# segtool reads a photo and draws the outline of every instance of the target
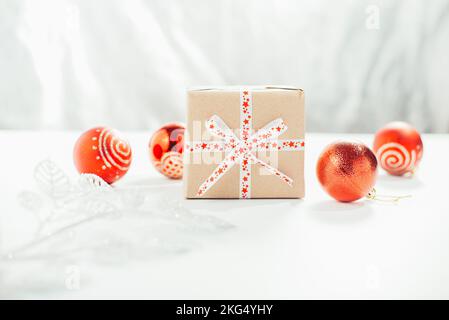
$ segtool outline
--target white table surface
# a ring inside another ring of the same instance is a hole
[[[315,166],[319,153],[328,143],[341,138],[357,138],[371,145],[373,135],[308,134],[306,154],[306,198],[302,200],[182,200],[181,182],[168,181],[152,169],[147,153],[147,142],[151,133],[126,132],[134,153],[133,166],[116,188],[139,185],[150,189],[147,210],[157,212],[175,204],[181,207],[180,213],[207,220],[209,216],[217,217],[216,221],[197,230],[191,219],[184,223],[169,220],[153,224],[154,217],[149,214],[125,214],[112,219],[99,219],[55,240],[55,247],[43,245],[34,249],[33,254],[26,253],[0,260],[0,298],[88,298],[214,299],[390,298],[449,298],[449,135],[424,135],[424,157],[420,169],[413,179],[391,177],[381,171],[376,187],[379,193],[395,195],[412,194],[411,198],[394,205],[365,200],[350,204],[336,203],[321,189],[315,176]],[[15,248],[31,241],[36,225],[34,215],[19,205],[18,196],[23,190],[34,190],[33,169],[40,160],[50,158],[62,168],[71,179],[78,179],[72,161],[72,149],[79,132],[26,132],[0,131],[1,158],[0,185],[0,253],[6,254]],[[105,247],[88,246],[97,242],[104,238]],[[55,255],[51,248],[60,248],[71,248]],[[230,228],[216,227],[219,220]]]

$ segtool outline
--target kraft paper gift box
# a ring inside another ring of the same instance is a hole
[[[304,198],[304,94],[301,89],[286,87],[266,87],[232,88],[209,88],[189,90],[187,96],[187,129],[184,150],[184,189],[186,198]]]

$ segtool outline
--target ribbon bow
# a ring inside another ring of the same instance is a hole
[[[214,170],[210,176],[202,183],[196,195],[201,197],[236,164],[240,164],[240,198],[250,198],[251,178],[251,164],[259,164],[269,172],[279,178],[290,186],[293,184],[293,180],[282,172],[258,158],[254,153],[256,151],[264,151],[268,150],[285,151],[302,150],[304,146],[304,140],[278,140],[277,138],[288,129],[281,117],[272,121],[259,130],[254,134],[250,135],[252,128],[252,96],[250,91],[245,90],[240,93],[241,114],[240,119],[241,124],[240,129],[240,133],[241,139],[238,138],[219,116],[215,115],[206,121],[206,127],[209,132],[222,140],[218,141],[202,142],[194,142],[191,144],[186,143],[186,151],[191,152],[224,151],[228,153],[225,157]]]

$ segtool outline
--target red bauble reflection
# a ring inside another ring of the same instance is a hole
[[[84,132],[78,139],[75,145],[73,154],[75,166],[80,174],[94,174],[100,177],[108,183],[113,183],[125,175],[129,168],[132,158],[132,152],[129,143],[123,138],[119,132],[113,129],[105,127],[96,127]]]
[[[375,183],[377,175],[377,161],[375,155],[368,147],[361,143],[355,142],[336,142],[326,147],[319,157],[316,169],[318,179],[321,184],[327,193],[337,200],[344,202],[352,202],[366,196],[372,189]]]
[[[165,125],[155,132],[152,137],[149,144],[150,157],[153,164],[157,170],[166,176],[173,179],[178,179],[182,177],[183,171],[182,152],[183,154],[184,139],[185,125],[180,123],[170,123]]]
[[[423,154],[423,145],[421,137],[418,131],[410,125],[404,122],[392,122],[383,127],[376,133],[373,148],[375,153],[382,168],[392,175],[403,175],[407,173],[413,173],[418,166]]]

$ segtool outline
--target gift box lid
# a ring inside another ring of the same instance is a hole
[[[245,86],[245,88],[252,91],[271,90],[291,90],[304,91],[301,88],[292,86],[272,85],[260,85],[256,86]],[[242,86],[209,86],[205,87],[199,86],[201,87],[193,87],[188,89],[188,91],[240,91],[242,88]]]

